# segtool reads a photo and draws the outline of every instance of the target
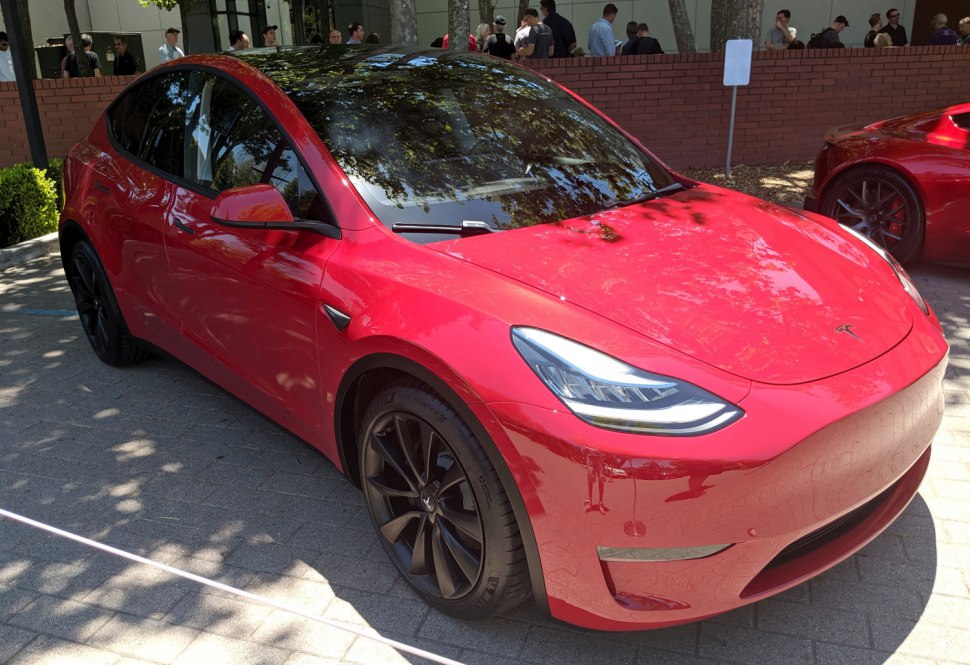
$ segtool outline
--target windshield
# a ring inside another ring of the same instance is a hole
[[[257,64],[283,86],[378,218],[388,226],[420,242],[451,238],[471,228],[477,233],[530,226],[591,214],[675,184],[669,173],[593,111],[535,73],[491,57],[443,51],[362,51],[343,47],[294,52],[289,59],[309,60],[276,73],[272,62]],[[340,60],[342,67],[315,67],[311,58]],[[286,86],[280,81],[300,71],[311,74]]]

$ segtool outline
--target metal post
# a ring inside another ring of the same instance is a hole
[[[738,86],[732,86],[732,95],[730,116],[729,131],[727,150],[727,155],[725,173],[725,177],[730,179],[731,162],[733,143],[733,137],[735,121],[736,102],[737,96]]]
[[[21,31],[22,19],[16,0],[0,0],[0,5],[7,30],[24,120],[31,156],[34,166],[40,169],[46,169],[48,165],[47,153],[34,90],[34,80],[28,58],[34,58],[32,45],[26,44]]]

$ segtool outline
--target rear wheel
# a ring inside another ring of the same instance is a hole
[[[447,403],[419,382],[406,381],[389,386],[374,399],[364,416],[359,438],[360,464],[365,501],[380,541],[401,575],[415,592],[440,611],[465,619],[483,618],[510,609],[528,596],[530,590],[525,554],[510,502],[491,462],[470,429]]]
[[[904,177],[895,171],[881,166],[870,166],[852,170],[837,178],[826,188],[821,200],[820,213],[865,235],[887,250],[901,263],[917,257],[923,241],[925,223],[923,207],[917,192]]]
[[[69,283],[75,298],[77,310],[86,336],[93,350],[102,361],[111,365],[123,365],[140,361],[149,355],[139,345],[137,339],[131,335],[121,313],[104,269],[93,247],[87,241],[80,241],[74,247],[71,254]]]

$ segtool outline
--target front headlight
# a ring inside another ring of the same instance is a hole
[[[897,279],[904,290],[918,305],[925,315],[929,315],[929,309],[927,304],[920,294],[906,271],[890,253],[880,246],[867,236],[850,227],[843,227],[871,248],[890,265]]]
[[[586,346],[554,334],[534,328],[516,327],[512,329],[512,341],[529,366],[553,393],[577,416],[589,423],[603,428],[647,434],[674,436],[694,436],[713,432],[733,422],[744,413],[741,409],[692,384],[669,377],[643,371]]]

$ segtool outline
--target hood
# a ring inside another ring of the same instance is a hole
[[[754,381],[777,384],[803,383],[840,373],[874,359],[896,345],[913,327],[907,294],[888,278],[881,259],[827,226],[808,220],[792,211],[740,194],[705,185],[638,205],[556,223],[428,245],[435,250],[495,272],[583,308],[720,369]],[[571,331],[576,340],[596,337],[588,331]]]

